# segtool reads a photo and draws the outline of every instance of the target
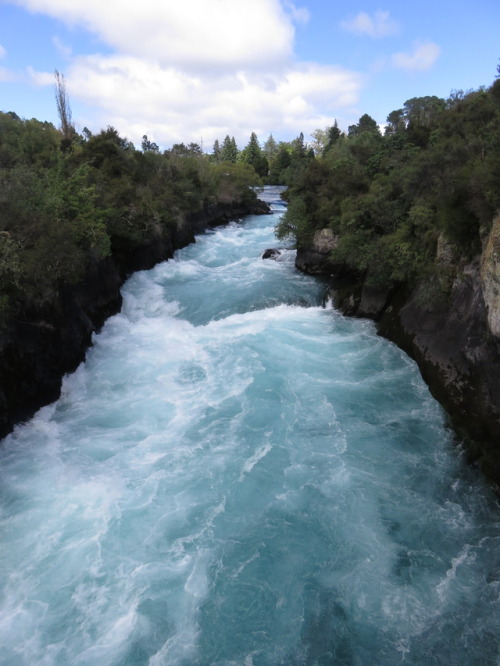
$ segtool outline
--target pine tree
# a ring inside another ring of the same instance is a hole
[[[275,157],[279,150],[278,145],[272,134],[270,134],[268,138],[263,147],[263,151],[269,162]]]
[[[236,163],[238,155],[238,151],[235,139],[230,137],[226,134],[222,147],[221,151],[220,156],[222,162],[227,162]]]
[[[268,161],[266,157],[263,153],[258,141],[256,133],[252,132],[248,144],[241,153],[240,156],[241,161],[252,166],[257,174],[262,177],[267,176],[269,167],[268,166]]]
[[[221,150],[220,146],[219,141],[217,138],[214,142],[212,155],[211,157],[213,162],[219,163],[221,160]]]

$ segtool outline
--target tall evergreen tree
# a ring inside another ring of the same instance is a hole
[[[221,160],[221,150],[220,146],[219,141],[217,138],[214,142],[212,155],[211,157],[213,162],[219,163]]]
[[[348,137],[358,136],[367,132],[381,133],[377,123],[372,117],[367,114],[363,114],[360,118],[357,124],[348,127]]]
[[[268,161],[266,157],[263,153],[258,141],[256,133],[252,132],[248,144],[241,153],[240,156],[241,161],[252,166],[257,174],[262,177],[267,176],[268,170]]]
[[[236,163],[238,155],[238,149],[234,137],[229,137],[229,135],[226,135],[225,139],[224,139],[220,155],[222,162],[227,162]]]
[[[272,134],[270,134],[263,147],[263,152],[267,158],[269,163],[275,157],[278,151],[278,145]]]
[[[335,144],[339,139],[341,135],[341,132],[338,126],[336,118],[333,125],[329,128],[327,132],[327,141],[323,150],[323,155],[330,151]]]

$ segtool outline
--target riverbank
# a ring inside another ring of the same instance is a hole
[[[497,296],[498,268],[494,247],[500,228],[500,220],[496,219],[481,255],[457,268],[447,298],[426,294],[421,284],[411,288],[405,284],[394,284],[385,288],[375,288],[365,282],[364,276],[350,273],[345,266],[333,264],[328,257],[335,240],[326,233],[318,232],[310,247],[297,252],[296,266],[307,274],[331,276],[330,294],[336,306],[346,315],[373,319],[376,323],[379,334],[394,342],[417,362],[423,377],[435,398],[442,404],[459,439],[463,443],[470,462],[478,466],[482,472],[499,490],[500,483],[500,339],[496,325],[500,312]]]
[[[247,201],[220,203],[204,207],[200,212],[178,219],[176,224],[162,230],[161,235],[152,236],[146,244],[138,245],[123,244],[112,248],[111,256],[89,263],[83,280],[74,285],[62,284],[55,300],[38,307],[28,306],[0,332],[0,437],[6,436],[17,423],[27,420],[41,407],[59,398],[63,376],[75,370],[84,359],[87,350],[92,343],[92,334],[100,329],[108,317],[120,311],[122,302],[120,287],[132,272],[151,268],[157,263],[172,257],[175,251],[195,241],[195,236],[210,227],[217,226],[246,215],[269,213],[269,205],[256,199]]]

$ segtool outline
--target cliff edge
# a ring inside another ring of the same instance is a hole
[[[379,334],[394,342],[417,361],[422,375],[434,396],[443,406],[449,415],[451,424],[465,444],[469,459],[478,465],[489,479],[500,487],[500,217],[497,217],[483,246],[482,254],[470,262],[457,264],[445,298],[426,297],[421,284],[411,289],[405,284],[395,284],[383,289],[366,284],[362,275],[349,274],[346,268],[331,261],[330,254],[337,241],[331,234],[328,240],[325,230],[316,233],[310,248],[298,250],[296,264],[299,269],[312,274],[330,275],[332,279],[331,293],[336,306],[347,315],[372,318],[376,321]],[[451,249],[444,242],[438,243],[437,262],[450,262]]]
[[[256,199],[245,202],[220,202],[204,208],[199,212],[178,220],[177,224],[169,227],[151,238],[147,244],[133,246],[125,244],[113,247],[111,256],[88,264],[85,278],[75,285],[63,284],[52,302],[36,306],[26,304],[18,316],[0,331],[0,437],[7,435],[16,424],[33,416],[36,410],[59,398],[63,376],[75,370],[84,359],[86,351],[92,342],[92,334],[100,328],[108,317],[119,312],[122,302],[120,287],[128,276],[136,270],[149,269],[159,262],[172,257],[175,251],[195,241],[195,236],[211,226],[219,225],[250,214],[266,214],[271,211],[266,203]]]

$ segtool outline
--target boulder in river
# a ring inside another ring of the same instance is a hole
[[[264,252],[262,256],[262,259],[277,259],[278,255],[279,257],[281,253],[278,249],[273,248],[269,248],[264,251]]]

